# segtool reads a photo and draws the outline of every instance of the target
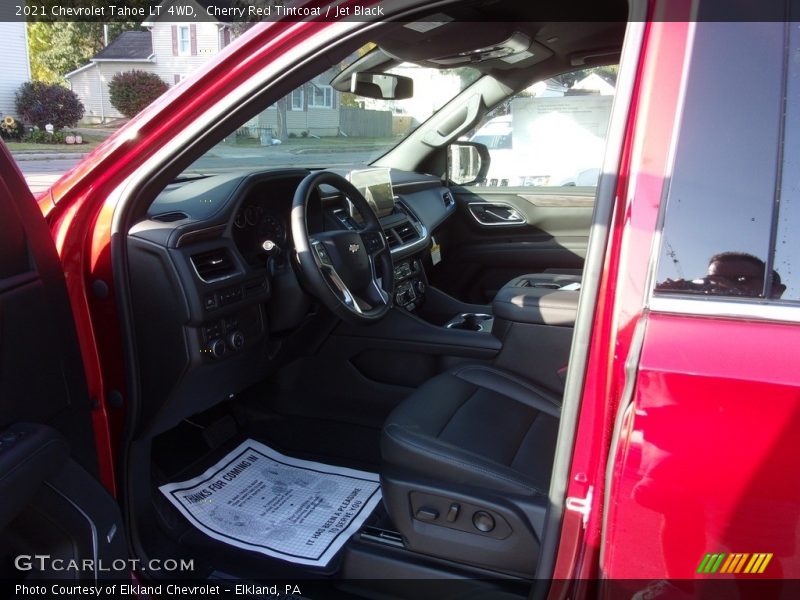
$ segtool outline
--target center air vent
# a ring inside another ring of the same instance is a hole
[[[392,249],[409,244],[419,239],[419,233],[411,223],[407,221],[398,225],[391,227],[386,230],[386,237],[390,249]]]
[[[406,222],[392,229],[394,229],[403,244],[405,244],[413,240],[418,239],[418,235],[415,229],[410,223]]]
[[[213,250],[193,255],[190,259],[199,278],[207,283],[221,280],[230,277],[236,273],[236,267],[232,259],[228,250],[223,248]]]

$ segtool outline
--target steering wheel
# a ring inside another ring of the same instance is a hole
[[[394,271],[390,253],[379,219],[363,195],[344,177],[330,171],[316,171],[305,177],[295,191],[291,215],[291,229],[302,278],[315,296],[336,315],[346,321],[358,324],[372,323],[385,316],[391,307],[394,285]],[[323,183],[338,190],[351,201],[362,217],[365,225],[359,230],[338,230],[309,234],[307,224],[307,207],[314,190]]]

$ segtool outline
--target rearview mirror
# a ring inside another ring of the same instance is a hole
[[[447,145],[447,177],[449,182],[456,185],[468,185],[484,181],[489,169],[491,159],[487,146],[476,142],[459,142]]]
[[[374,99],[389,100],[399,100],[413,97],[413,80],[409,77],[394,74],[363,72],[352,73],[350,91],[357,95]]]

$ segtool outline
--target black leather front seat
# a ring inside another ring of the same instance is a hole
[[[532,575],[536,563],[557,436],[560,400],[516,376],[491,366],[468,364],[430,379],[394,410],[384,425],[381,447],[383,463],[381,473],[384,500],[390,515],[410,548],[438,556],[506,571]]]

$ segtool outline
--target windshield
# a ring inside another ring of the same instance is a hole
[[[388,71],[411,78],[414,82],[413,97],[403,100],[377,100],[335,90],[329,83],[337,73],[370,49],[369,44],[340,64],[307,81],[248,121],[194,162],[182,175],[209,174],[249,168],[298,167],[331,167],[369,164],[398,144],[438,110],[480,76],[478,71],[468,67],[441,70],[404,63]]]

